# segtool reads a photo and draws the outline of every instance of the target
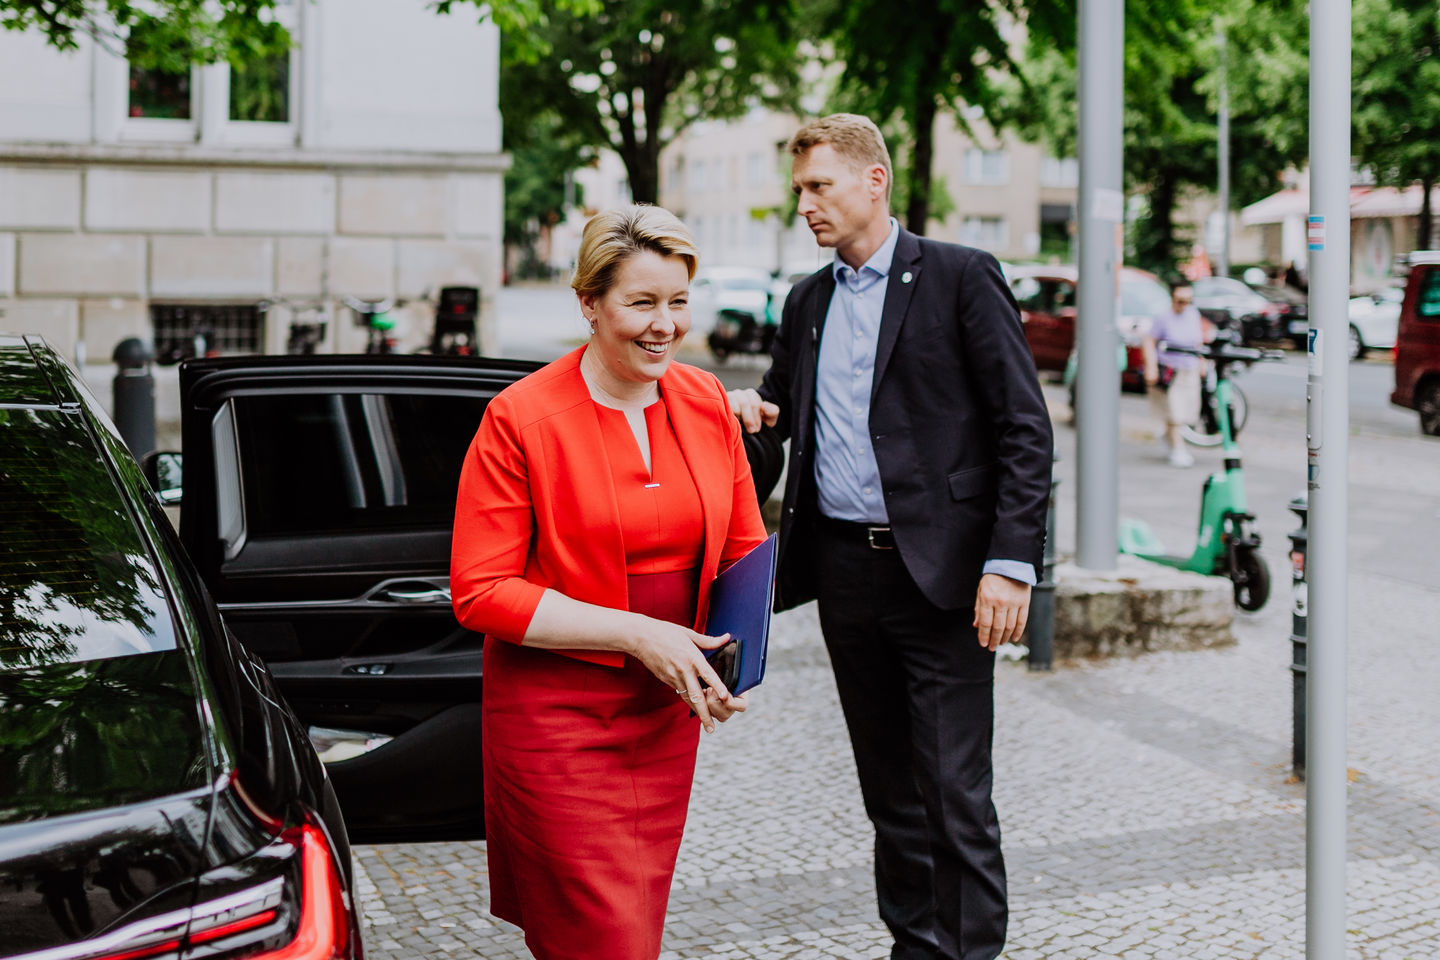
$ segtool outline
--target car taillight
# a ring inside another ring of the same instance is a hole
[[[341,960],[349,956],[349,927],[344,889],[324,832],[317,825],[307,824],[282,831],[275,842],[298,850],[298,864],[281,876],[240,892],[195,905],[188,940],[189,948],[203,947],[206,958],[241,956],[255,960]],[[287,928],[294,933],[281,947],[274,944]],[[286,894],[286,882],[300,889]],[[298,911],[292,906],[298,898]]]
[[[324,833],[316,826],[309,824],[288,830],[281,836],[289,842],[297,842],[301,849],[301,872],[302,882],[300,916],[295,937],[288,945],[277,950],[254,955],[257,960],[342,960],[347,954],[349,931],[344,890]]]

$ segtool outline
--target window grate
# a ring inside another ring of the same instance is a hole
[[[256,304],[152,304],[150,308],[153,327],[156,358],[160,363],[173,363],[188,357],[262,353],[263,349],[263,313]]]

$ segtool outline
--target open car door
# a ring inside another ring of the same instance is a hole
[[[448,575],[455,492],[461,462],[490,398],[540,365],[517,361],[428,357],[313,357],[234,358],[192,361],[181,368],[184,464],[180,533],[233,634],[265,661],[326,762],[353,840],[370,842],[409,839],[462,839],[483,837],[481,757],[482,637],[458,626],[451,610]]]

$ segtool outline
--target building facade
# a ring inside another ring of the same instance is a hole
[[[340,304],[344,296],[409,300],[395,311],[401,350],[428,342],[433,306],[419,299],[449,284],[481,288],[481,347],[494,343],[490,307],[501,277],[503,200],[497,30],[469,15],[439,16],[419,0],[280,0],[278,13],[296,41],[288,57],[240,71],[222,62],[175,75],[135,70],[124,57],[123,41],[82,39],[79,51],[58,53],[37,34],[0,32],[0,308],[6,330],[42,333],[74,360],[106,361],[118,341],[131,336],[173,346],[198,322],[213,327],[211,346],[223,352],[283,352],[294,316],[325,320],[321,351],[364,350],[367,333]]]

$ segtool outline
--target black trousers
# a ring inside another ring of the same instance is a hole
[[[895,938],[891,960],[994,960],[1004,947],[1007,919],[1006,882],[999,827],[992,801],[993,654],[978,645],[971,609],[944,611],[929,603],[910,577],[896,549],[875,549],[861,526],[820,521],[817,564],[819,614],[855,756],[865,809],[876,830],[875,867],[879,913]]]

